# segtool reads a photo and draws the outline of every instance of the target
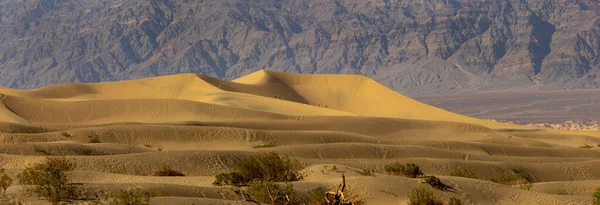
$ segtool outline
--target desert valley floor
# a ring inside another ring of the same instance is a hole
[[[112,192],[133,187],[164,194],[152,198],[152,204],[253,204],[240,201],[240,197],[212,184],[217,174],[229,171],[240,158],[261,153],[275,152],[308,163],[308,175],[302,180],[293,183],[295,191],[301,194],[322,185],[338,185],[343,172],[354,191],[368,199],[368,204],[407,204],[408,196],[414,188],[427,187],[420,179],[385,174],[383,166],[394,162],[415,163],[428,175],[436,175],[454,191],[433,190],[444,200],[454,196],[467,204],[518,204],[539,205],[591,204],[593,193],[600,184],[600,132],[582,131],[564,131],[517,126],[463,116],[424,104],[397,93],[366,77],[350,75],[309,75],[259,71],[232,81],[226,81],[200,75],[184,74],[118,82],[58,85],[34,90],[20,90],[1,88],[0,121],[0,165],[13,178],[30,164],[44,161],[47,155],[73,157],[78,166],[70,174],[74,182],[89,190],[104,190]],[[488,180],[504,176],[511,170],[516,170],[531,177],[534,186],[528,191]],[[0,203],[16,200],[29,204],[50,204],[46,200],[25,194],[18,183],[10,187]],[[178,177],[148,176],[165,163],[186,175]],[[452,176],[454,171],[469,166],[477,178]],[[373,174],[364,174],[363,169],[375,169]],[[593,145],[590,149],[578,148],[584,145]],[[273,146],[257,148],[266,143]],[[93,139],[100,143],[88,143]]]

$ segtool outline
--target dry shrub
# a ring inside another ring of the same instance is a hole
[[[360,174],[364,176],[372,176],[374,174],[375,170],[373,169],[367,168],[363,168],[361,173]]]
[[[461,177],[465,178],[469,178],[478,179],[477,175],[473,172],[472,168],[467,166],[468,167],[460,167],[458,168],[454,171],[449,174],[452,176]]]
[[[408,205],[443,205],[443,203],[439,196],[434,195],[432,191],[425,188],[414,188],[409,196],[409,200]]]
[[[497,178],[491,179],[491,181],[502,184],[515,187],[526,190],[531,190],[531,189],[533,185],[533,181],[530,176],[517,170],[512,169],[509,173]]]
[[[442,183],[440,179],[434,176],[427,176],[424,178],[424,182],[430,185],[434,188],[444,191],[450,188],[451,187],[447,185],[443,183]]]
[[[282,157],[275,153],[270,153],[268,154],[262,154],[248,157],[236,164],[234,171],[229,173],[223,173],[216,176],[216,180],[212,184],[219,185],[224,185],[247,186],[252,181],[258,180],[263,181],[282,182],[297,181],[303,178],[305,174],[304,170],[307,165],[296,160],[293,160],[287,157]]]
[[[384,169],[387,173],[397,175],[403,175],[407,177],[414,178],[415,178],[424,174],[423,173],[419,166],[413,163],[406,164],[402,164],[398,162],[395,163],[387,165],[384,166]]]
[[[131,189],[129,190],[122,190],[114,197],[112,202],[111,205],[149,205],[150,203],[150,198],[154,195],[150,193],[139,189]]]
[[[0,169],[0,174],[3,174],[0,177],[0,186],[2,189],[4,194],[5,194],[7,189],[12,185],[13,180],[5,173],[5,169]]]
[[[453,197],[451,197],[449,201],[448,205],[463,205],[462,201],[460,199]]]
[[[89,143],[101,143],[100,139],[98,137],[94,136],[95,137],[90,137]]]
[[[62,134],[60,135],[66,138],[73,138],[73,135],[72,135],[67,132],[63,132],[59,133]]]
[[[160,169],[160,170],[150,175],[152,176],[185,176],[184,174],[171,168],[169,165],[163,164]]]
[[[311,197],[310,201],[312,205],[327,205],[325,194],[329,191],[334,192],[336,191],[338,187],[336,186],[329,186],[327,187],[320,187],[316,189],[309,191],[310,197]],[[366,205],[368,200],[369,199],[361,195],[360,193],[354,186],[346,185],[346,187],[344,191],[344,195],[345,201],[350,202],[354,205]]]
[[[253,144],[252,148],[268,148],[275,147],[277,146],[273,143],[268,142],[266,143],[254,145]]]
[[[292,183],[286,182],[285,187],[283,187],[278,184],[273,182],[263,181],[254,181],[249,184],[247,191],[249,195],[250,195],[252,199],[261,203],[266,203],[276,205],[301,204],[300,198],[294,192]]]

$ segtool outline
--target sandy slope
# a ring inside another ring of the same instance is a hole
[[[29,164],[43,161],[46,155],[71,156],[79,165],[72,173],[73,180],[92,190],[116,191],[130,187],[138,187],[166,194],[153,199],[154,204],[233,204],[240,197],[212,184],[214,175],[228,170],[242,157],[258,153],[275,152],[288,155],[309,163],[310,176],[294,185],[299,193],[323,185],[339,183],[341,172],[347,173],[349,184],[375,204],[405,204],[412,188],[423,186],[419,180],[377,173],[373,176],[361,176],[362,168],[371,168],[380,172],[385,164],[396,162],[413,162],[421,166],[427,174],[434,174],[455,188],[454,192],[436,192],[446,199],[453,196],[473,204],[582,204],[591,202],[591,194],[600,177],[600,148],[584,149],[576,147],[586,144],[595,145],[600,144],[599,132],[572,132],[536,129],[466,117],[424,104],[397,93],[366,77],[347,75],[306,75],[260,71],[232,81],[225,81],[205,76],[185,74],[110,83],[60,85],[32,90],[1,88],[0,121],[0,161],[9,174],[14,176]],[[501,176],[509,169],[515,169],[527,173],[536,182],[531,192],[485,180]],[[183,177],[147,177],[162,164],[167,164],[187,175]],[[45,204],[43,200],[21,195],[21,185],[9,188],[9,196],[34,204]],[[470,166],[480,180],[450,176],[456,168]],[[271,148],[252,148],[265,143],[274,144]],[[92,137],[103,143],[88,143]],[[337,172],[329,169],[334,165],[340,167]]]

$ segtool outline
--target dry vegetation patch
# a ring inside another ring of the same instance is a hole
[[[384,166],[384,170],[389,174],[397,175],[401,175],[412,178],[415,178],[419,176],[423,175],[423,173],[419,166],[413,163],[406,164],[402,164],[398,162],[395,163],[387,165]]]
[[[262,154],[248,157],[239,162],[235,167],[233,172],[226,173],[222,173],[216,176],[216,180],[212,184],[219,185],[225,185],[246,186],[251,182],[257,180],[263,181],[282,182],[298,181],[303,178],[306,174],[305,172],[306,164],[289,158],[288,156],[282,157],[275,153],[269,153],[267,154]]]
[[[160,169],[160,170],[155,172],[150,175],[153,176],[184,176],[186,175],[182,173],[176,170],[175,170],[168,165],[164,164],[163,164]]]
[[[500,177],[491,179],[491,181],[502,184],[515,187],[526,190],[531,190],[533,186],[533,182],[532,177],[528,175],[517,170],[509,170],[509,172],[504,175]]]
[[[473,168],[466,166],[468,167],[463,167],[461,166],[449,174],[452,176],[467,178],[479,179],[475,173],[472,169]]]
[[[140,189],[132,189],[128,190],[122,190],[115,196],[110,204],[111,205],[148,205],[150,204],[150,200],[153,195],[151,193],[144,191]]]

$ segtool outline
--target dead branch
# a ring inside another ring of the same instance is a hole
[[[237,190],[234,192],[240,193],[240,194],[242,197],[243,201],[252,202],[258,205],[262,205],[260,203],[252,199],[248,193],[245,193],[241,190]]]
[[[344,193],[346,186],[345,176],[346,175],[342,174],[342,184],[339,185],[335,192],[330,191],[325,193],[325,198],[328,205],[351,205],[354,203],[350,202],[346,202],[345,200]],[[333,199],[330,198],[333,197]]]

